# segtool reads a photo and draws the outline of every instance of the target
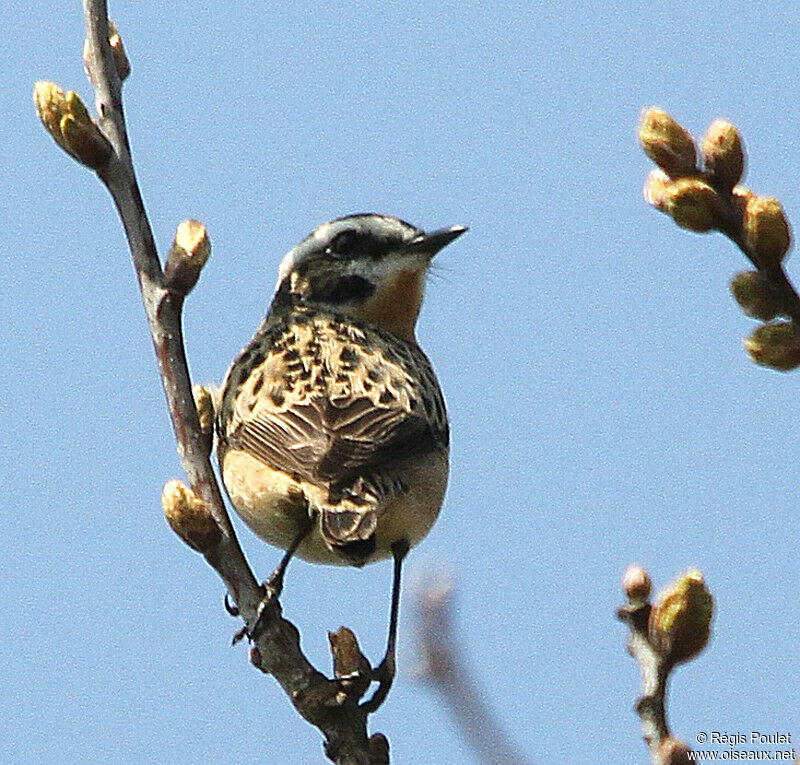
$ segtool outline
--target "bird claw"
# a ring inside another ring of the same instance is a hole
[[[284,581],[283,583],[283,570],[275,570],[262,585],[265,592],[265,600],[278,599],[282,593]]]
[[[281,593],[283,588],[283,577],[282,572],[275,571],[262,585],[264,595],[259,604],[257,609],[256,618],[252,629],[246,631],[247,636],[251,642],[257,640],[263,632],[266,626],[271,613],[273,604],[277,605]]]
[[[386,656],[380,664],[372,670],[372,680],[378,683],[378,687],[371,698],[367,701],[362,703],[360,707],[366,714],[370,714],[376,711],[383,703],[387,697],[394,680],[396,667],[393,656]]]
[[[275,571],[262,585],[263,597],[258,606],[255,623],[251,630],[246,625],[236,632],[232,639],[232,646],[236,644],[246,637],[252,642],[256,641],[263,632],[267,622],[269,609],[272,604],[277,602],[283,587],[283,579],[282,572]],[[231,602],[227,592],[224,599],[224,606],[228,614],[234,617],[240,616],[240,612],[235,603]]]
[[[226,593],[224,597],[224,606],[226,611],[230,616],[234,617],[238,617],[240,614],[238,607],[235,603],[230,600],[229,593]]]

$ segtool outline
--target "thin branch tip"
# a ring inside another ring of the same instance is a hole
[[[246,627],[243,636],[264,616],[266,625],[247,653],[252,664],[274,676],[301,715],[323,733],[327,753],[340,765],[386,765],[389,761],[388,740],[381,734],[367,734],[368,715],[357,703],[373,676],[352,632],[340,630],[331,640],[336,678],[329,679],[314,668],[300,649],[299,630],[283,617],[277,595],[264,607],[264,593],[242,553],[209,459],[213,429],[213,395],[206,390],[192,389],[183,341],[182,318],[183,299],[195,285],[212,249],[205,228],[195,220],[181,223],[163,271],[131,158],[122,102],[122,82],[131,70],[117,27],[108,18],[106,0],[82,0],[87,34],[82,58],[95,93],[97,117],[94,121],[78,96],[51,83],[36,83],[34,99],[40,119],[59,146],[73,157],[94,170],[111,195],[122,222],[134,264],[180,458],[188,483],[169,481],[162,491],[162,508],[167,521],[186,544],[202,553],[224,582]]]
[[[650,575],[640,566],[631,566],[623,576],[623,588],[628,600],[618,611],[618,618],[629,627],[627,649],[639,667],[641,679],[641,694],[634,707],[640,719],[643,736],[654,763],[673,762],[662,758],[664,751],[678,751],[677,744],[683,744],[672,737],[666,718],[666,696],[668,679],[676,666],[697,656],[708,644],[713,610],[713,599],[699,571],[690,569],[660,593],[654,605],[649,601]]]
[[[184,296],[189,294],[196,284],[205,265],[211,253],[211,243],[206,228],[197,220],[184,220],[177,227],[172,246],[169,251],[164,272],[165,280],[165,286],[170,290]]]

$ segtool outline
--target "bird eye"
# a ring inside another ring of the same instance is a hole
[[[334,257],[347,257],[353,254],[357,246],[359,239],[358,235],[353,229],[348,229],[336,235],[327,248],[327,252]]]

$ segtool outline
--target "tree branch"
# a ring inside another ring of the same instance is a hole
[[[670,736],[669,729],[666,718],[666,695],[669,673],[665,659],[654,650],[649,641],[647,633],[647,626],[651,607],[649,603],[629,603],[619,609],[618,618],[627,624],[630,630],[627,643],[628,651],[638,665],[641,677],[641,695],[637,701],[635,708],[640,718],[643,737],[650,753],[654,765],[658,765],[662,762],[658,753],[661,746]]]
[[[182,336],[182,308],[185,295],[169,289],[165,282],[154,239],[141,196],[132,163],[122,104],[122,85],[109,44],[109,29],[106,0],[83,0],[87,39],[84,60],[89,78],[95,90],[98,126],[113,148],[113,152],[105,166],[96,171],[111,195],[124,227],[139,284],[182,466],[195,492],[200,496],[223,533],[210,564],[217,569],[242,612],[256,609],[261,598],[260,588],[246,561],[236,538],[205,448],[192,395]]]
[[[252,664],[275,677],[301,715],[323,732],[327,757],[341,765],[389,765],[389,743],[382,734],[367,736],[367,714],[358,703],[372,679],[370,665],[360,652],[355,636],[347,629],[330,636],[335,676],[332,680],[315,669],[300,650],[298,628],[283,618],[277,597],[268,598],[247,563],[237,539],[210,461],[210,430],[205,410],[201,427],[189,377],[182,334],[182,309],[185,298],[195,283],[211,249],[203,226],[192,220],[179,225],[166,271],[162,268],[133,167],[123,111],[122,84],[130,69],[119,35],[108,18],[106,0],[83,0],[87,36],[83,60],[95,93],[98,118],[93,120],[75,92],[65,93],[53,83],[37,83],[34,96],[40,118],[57,143],[75,159],[95,171],[111,195],[123,225],[137,277],[178,448],[179,459],[192,488],[171,480],[165,487],[161,502],[170,525],[189,546],[201,552],[225,583],[249,634],[258,620],[260,633],[249,651]],[[198,396],[198,404],[209,403],[208,397]]]
[[[644,151],[659,167],[648,176],[644,189],[645,200],[660,211],[669,215],[679,226],[698,233],[719,231],[735,243],[757,270],[738,273],[731,282],[731,291],[745,314],[763,322],[743,344],[755,362],[781,371],[789,371],[800,366],[800,296],[785,272],[783,263],[792,244],[791,229],[780,202],[775,198],[758,196],[740,182],[746,165],[746,157],[741,136],[732,123],[717,119],[711,124],[698,149],[691,134],[664,111],[653,108],[645,111],[639,126],[639,139]],[[787,316],[791,321],[777,320]]]
[[[639,666],[641,681],[641,695],[634,706],[640,718],[643,737],[648,748],[653,765],[688,765],[691,751],[686,744],[672,736],[666,719],[666,695],[669,676],[676,666],[697,656],[706,647],[710,634],[710,625],[713,613],[713,600],[699,571],[690,570],[663,591],[654,606],[650,601],[651,581],[647,572],[639,566],[633,565],[624,574],[623,585],[628,601],[617,611],[617,617],[630,628],[626,647]]]
[[[421,676],[438,692],[456,723],[458,728],[481,762],[487,765],[530,765],[530,761],[526,759],[502,730],[469,668],[464,656],[458,651],[452,612],[453,602],[453,588],[450,582],[438,581],[427,585],[417,593],[416,603],[422,658]]]

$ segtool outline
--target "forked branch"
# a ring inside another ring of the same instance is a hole
[[[137,276],[182,465],[191,487],[172,480],[163,489],[162,504],[170,525],[188,545],[202,554],[223,580],[249,633],[259,619],[259,633],[251,648],[250,659],[261,670],[275,677],[301,715],[323,732],[328,758],[343,765],[382,765],[389,762],[389,745],[383,734],[367,735],[368,712],[358,703],[369,684],[369,664],[359,650],[355,636],[345,628],[330,636],[335,678],[330,679],[315,669],[300,650],[298,629],[282,617],[278,597],[268,598],[245,560],[228,515],[210,460],[209,399],[198,392],[199,417],[187,368],[182,332],[182,307],[211,251],[205,228],[194,220],[180,223],[164,270],[160,261],[132,163],[123,110],[122,84],[131,69],[118,31],[108,19],[106,0],[83,0],[87,37],[84,49],[84,64],[95,93],[97,117],[93,119],[77,94],[63,91],[53,83],[37,82],[33,96],[42,122],[56,142],[77,161],[95,171],[110,193],[122,221]]]
[[[617,617],[630,628],[627,645],[630,655],[637,661],[641,677],[641,695],[636,704],[636,710],[640,718],[642,731],[653,765],[688,765],[691,750],[681,741],[671,734],[666,718],[666,695],[668,678],[676,666],[697,656],[708,643],[713,612],[713,599],[699,571],[693,570],[688,571],[663,591],[654,605],[650,603],[651,580],[646,571],[639,566],[631,566],[624,575],[623,586],[628,601],[618,610]]]

